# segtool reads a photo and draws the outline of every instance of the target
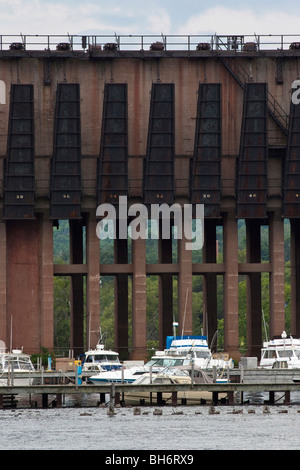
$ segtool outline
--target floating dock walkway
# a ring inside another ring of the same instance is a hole
[[[43,383],[39,385],[20,386],[15,384],[0,386],[0,408],[8,407],[6,398],[11,397],[11,403],[16,403],[15,396],[28,396],[30,401],[33,395],[41,397],[42,408],[47,408],[50,402],[56,406],[61,407],[66,396],[76,397],[76,402],[80,404],[84,396],[96,394],[95,406],[105,402],[104,396],[109,396],[109,403],[115,406],[128,405],[134,397],[143,404],[171,404],[175,407],[180,401],[181,396],[181,404],[204,404],[203,396],[210,396],[209,403],[218,404],[220,395],[222,398],[222,402],[233,406],[236,402],[236,397],[239,396],[239,402],[243,404],[243,396],[245,392],[257,393],[265,392],[269,393],[269,404],[275,404],[275,392],[281,392],[284,396],[284,404],[290,404],[291,393],[300,391],[300,372],[282,369],[274,370],[250,370],[242,371],[240,369],[231,371],[230,383],[157,384],[159,383],[145,384],[119,384],[119,383],[96,385],[78,381],[76,374],[68,374],[69,383],[60,383],[62,375],[56,372],[21,373],[24,377],[29,375],[33,383],[42,377]]]

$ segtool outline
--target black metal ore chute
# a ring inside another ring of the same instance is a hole
[[[81,218],[81,152],[80,107],[80,91],[79,84],[75,83],[70,84],[66,83],[59,83],[57,89],[55,116],[54,141],[51,174],[51,219],[68,219]]]
[[[12,84],[11,87],[7,150],[4,172],[4,196],[3,219],[34,219],[35,189],[34,160],[34,98],[33,85],[19,84]]]
[[[144,168],[144,199],[146,204],[172,204],[174,200],[175,187],[174,178],[175,142],[174,122],[175,122],[174,98],[175,92],[174,84],[168,84],[156,83],[152,85],[148,135],[146,157]]]
[[[283,191],[283,216],[287,218],[300,218],[300,104],[295,104],[291,101],[290,112],[289,130],[287,150],[284,172]]]
[[[220,217],[221,185],[221,154],[222,150],[221,139],[221,84],[206,84],[199,84],[197,112],[194,149],[193,159],[191,162],[190,178],[191,184],[191,202],[194,204],[204,204],[204,213],[205,217]]]
[[[97,198],[98,204],[105,203],[118,204],[120,196],[127,196],[128,192],[128,123],[127,115],[128,113],[127,84],[117,84],[105,84],[104,94],[102,126],[100,150],[100,155],[98,161],[98,165]]]
[[[268,148],[267,123],[268,110],[267,101],[268,95],[267,84],[263,83],[247,83],[245,87],[243,113],[241,133],[240,154],[237,163],[237,218],[266,218],[267,191],[267,170]]]

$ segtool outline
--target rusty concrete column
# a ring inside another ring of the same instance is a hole
[[[204,334],[208,336],[208,343],[210,346],[214,335],[217,330],[217,275],[214,273],[206,273],[203,277],[203,328]],[[202,252],[203,254],[202,259],[203,263],[216,263],[217,259],[216,252],[216,221],[211,219],[206,219],[204,226],[204,244]],[[213,350],[217,349],[215,341],[213,345]]]
[[[49,217],[49,214],[44,214],[41,218],[40,222],[41,226],[40,232],[41,248],[40,278],[41,306],[41,346],[52,351],[54,345],[53,330],[54,301],[53,300],[54,292],[53,269],[53,224]]]
[[[178,240],[178,263],[179,267],[178,284],[178,334],[190,335],[193,333],[192,314],[192,250],[186,250],[186,243],[188,242],[183,229],[182,238]]]
[[[7,300],[6,296],[7,284],[7,268],[6,257],[7,259],[6,250],[6,223],[0,223],[0,254],[1,252],[0,261],[0,319],[1,331],[0,340],[4,341],[5,345],[9,347],[9,325],[10,323],[7,318],[7,310],[6,306]]]
[[[225,273],[224,276],[224,348],[234,359],[239,360],[240,356],[239,349],[239,337],[238,333],[239,329],[239,322],[238,311],[239,307],[238,302],[238,236],[237,223],[234,212],[233,210],[224,214],[223,223],[224,221],[224,237],[223,242],[224,246],[223,250],[224,254]]]
[[[87,347],[95,347],[99,338],[100,314],[100,296],[99,292],[100,290],[100,241],[96,233],[97,221],[94,214],[89,214],[86,220],[86,256],[87,270],[86,293],[86,302],[87,322],[86,327],[87,343]]]
[[[168,273],[164,273],[159,276],[159,346],[160,350],[165,348],[166,337],[173,334],[172,326],[173,318],[173,275]],[[170,225],[169,238],[162,238],[162,228],[161,224],[162,222],[160,219],[159,224],[159,232],[160,234],[158,242],[158,259],[159,263],[172,263],[172,229]]]
[[[261,311],[262,313],[261,294],[261,273],[250,273],[247,277],[247,341],[248,345],[247,356],[255,356],[259,358],[262,344]],[[246,220],[246,233],[247,263],[261,263],[261,249],[260,220]]]
[[[276,336],[281,334],[285,328],[285,306],[284,283],[284,231],[283,220],[280,213],[276,213],[272,212],[269,217],[269,235],[270,257],[271,268],[270,279],[270,316],[269,320],[270,328],[270,337]]]
[[[290,264],[291,288],[291,335],[298,338],[300,337],[300,219],[290,219],[291,229],[291,235]]]
[[[32,354],[40,351],[41,341],[41,334],[40,311],[41,306],[40,285],[40,267],[41,263],[40,252],[40,222],[38,218],[34,220],[12,220],[6,221],[7,255],[7,320],[9,329],[12,320],[12,348],[24,347],[24,351]]]
[[[71,279],[71,347],[74,351],[75,357],[79,354],[84,352],[83,338],[84,326],[84,317],[83,319],[84,311],[83,288],[83,274],[72,274]],[[83,227],[82,220],[69,220],[70,232],[70,260],[71,264],[83,264]]]
[[[137,238],[136,240],[132,240],[132,266],[133,270],[132,277],[132,348],[131,359],[141,360],[145,360],[147,352],[146,349],[146,240],[142,238]]]
[[[114,281],[114,291],[115,335],[115,348],[118,352],[122,361],[128,359],[128,274],[116,274]],[[128,264],[128,243],[127,239],[122,239],[116,238],[114,241],[114,261],[118,264]],[[117,232],[118,234],[118,227]]]

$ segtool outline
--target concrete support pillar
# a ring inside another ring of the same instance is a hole
[[[178,240],[178,262],[179,266],[178,287],[178,321],[179,325],[178,330],[178,334],[190,335],[193,333],[192,314],[192,250],[186,250],[186,243],[188,242],[183,230],[182,238]]]
[[[8,341],[7,346],[12,348],[23,347],[25,352],[32,354],[40,352],[41,342],[41,320],[40,316],[41,302],[40,287],[41,289],[41,228],[40,221],[37,217],[35,220],[12,220],[6,221],[7,259],[7,326],[9,333],[7,337]],[[12,344],[10,344],[10,326],[12,323]]]
[[[89,214],[86,221],[86,258],[87,268],[86,297],[86,301],[87,323],[86,327],[87,341],[87,347],[95,347],[99,338],[100,314],[100,296],[99,292],[100,288],[100,241],[96,233],[97,222],[95,217],[93,214]]]
[[[247,341],[248,345],[247,356],[255,356],[260,358],[260,354],[262,343],[261,312],[262,312],[261,293],[261,273],[250,273],[247,277]],[[259,220],[246,220],[246,233],[247,263],[261,263],[261,245],[260,224]]]
[[[291,249],[290,253],[291,265],[291,327],[291,336],[299,338],[300,336],[300,219],[291,219]]]
[[[223,243],[225,271],[224,280],[224,348],[234,359],[239,360],[240,356],[239,349],[239,339],[238,330],[239,332],[238,303],[238,238],[237,223],[235,217],[234,211],[232,211],[224,214],[224,238]]]
[[[48,215],[44,214],[41,218],[41,234],[40,238],[41,244],[40,283],[40,288],[41,296],[40,300],[41,304],[41,346],[52,351],[54,345],[53,330],[54,301],[53,300],[54,293],[53,270],[53,224]]]
[[[119,354],[122,361],[129,359],[128,352],[128,274],[117,274],[115,277],[114,305],[115,319],[115,347]],[[127,239],[122,239],[116,238],[114,241],[114,253],[115,263],[120,264],[128,264],[128,243]]]
[[[173,275],[168,273],[164,273],[159,276],[159,348],[164,349],[165,347],[166,337],[173,334],[172,326],[173,320]],[[158,242],[158,253],[159,263],[172,263],[172,237],[171,226],[170,229],[169,238],[162,238],[161,221],[160,222],[160,236]]]
[[[74,351],[75,357],[79,354],[84,352],[83,337],[84,326],[83,319],[84,311],[83,288],[83,274],[73,274],[71,278],[71,347]],[[83,229],[82,220],[69,220],[70,232],[70,260],[72,264],[83,264]]]
[[[146,349],[146,239],[139,238],[132,241],[132,263],[133,267],[132,282],[132,350],[131,359],[141,360],[145,360],[147,352]]]
[[[0,254],[1,252],[0,261],[0,317],[1,333],[0,340],[4,341],[8,347],[9,345],[8,341],[9,339],[9,322],[7,318],[7,299],[6,295],[7,285],[7,264],[6,257],[7,259],[6,246],[6,223],[0,223]]]
[[[204,332],[208,337],[208,343],[210,346],[214,335],[217,330],[217,275],[214,273],[206,273],[203,277],[203,328]],[[202,259],[203,263],[216,263],[217,258],[216,249],[216,220],[206,219],[204,226],[204,245],[202,251],[203,255]],[[216,351],[216,344],[215,341],[211,350]]]
[[[285,328],[285,306],[284,283],[284,235],[283,220],[280,213],[271,213],[269,219],[270,230],[269,231],[270,261],[271,265],[270,284],[270,317],[269,321],[270,327],[270,337],[280,335]]]

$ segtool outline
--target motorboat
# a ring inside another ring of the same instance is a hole
[[[121,366],[121,369],[109,370],[111,371],[105,370],[100,370],[94,375],[89,377],[87,381],[97,385],[112,383],[134,383],[137,378],[144,374],[147,370],[142,366],[134,367],[130,367],[126,368]]]
[[[167,367],[153,375],[152,372],[147,372],[135,379],[134,384],[166,383],[181,384],[204,383],[213,383],[213,379],[207,375],[207,373],[200,368],[196,366],[192,365],[181,365],[183,366]]]
[[[213,354],[208,346],[207,340],[207,336],[183,335],[185,336],[168,336],[166,342],[166,349],[163,351],[157,351],[156,353],[146,365],[154,368],[161,367],[175,366],[193,364],[203,370],[211,370],[215,367],[218,369],[234,368],[234,363],[227,353],[219,353]]]
[[[90,349],[83,355],[82,360],[82,372],[101,371],[108,371],[119,370],[122,368],[122,364],[120,362],[118,353],[109,349],[105,349],[103,341],[103,336],[100,332],[100,336],[98,344],[96,345],[94,349]]]
[[[34,367],[31,361],[30,355],[23,353],[23,351],[19,349],[15,349],[10,352],[6,352],[6,348],[1,346],[0,353],[0,386],[15,385],[25,386],[30,385],[31,378],[29,373],[35,371]],[[26,372],[27,377],[22,377],[21,374]]]
[[[272,340],[263,343],[263,347],[261,350],[261,357],[259,367],[267,369],[277,368],[300,369],[300,339],[296,339],[291,336],[287,338],[287,334],[284,330],[280,338],[276,338]]]
[[[99,369],[95,375],[91,376],[88,380],[94,384],[113,383],[134,383],[142,374],[151,374],[152,378],[167,368],[187,368],[192,365],[199,369],[212,372],[214,367],[217,369],[217,378],[221,381],[221,377],[224,371],[228,369],[232,369],[234,365],[233,360],[226,355],[215,358],[208,346],[206,336],[190,336],[171,337],[167,336],[166,349],[162,351],[157,351],[145,365],[136,367],[127,367],[121,366],[120,370],[114,370],[108,371]]]

